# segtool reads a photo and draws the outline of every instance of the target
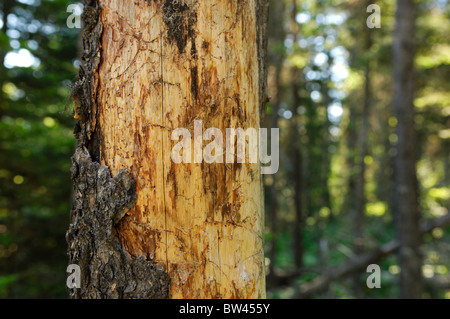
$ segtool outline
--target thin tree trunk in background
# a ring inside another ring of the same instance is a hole
[[[3,90],[3,86],[7,78],[7,71],[4,65],[5,59],[7,52],[0,47],[0,119],[4,116],[4,112],[3,108],[6,101],[6,96]],[[1,33],[5,36],[8,29],[7,18],[11,12],[14,2],[10,0],[4,0],[2,7],[2,12],[3,24],[1,29]]]
[[[357,107],[357,103],[349,103],[348,109],[349,113],[348,118],[348,122],[346,130],[346,146],[347,150],[346,165],[348,171],[347,184],[346,186],[347,190],[343,205],[343,210],[349,212],[351,216],[354,208],[354,203],[353,198],[356,191],[356,183],[357,185],[356,176],[357,178],[356,169],[356,159],[357,131],[357,122],[358,116]]]
[[[203,120],[203,130],[219,127],[225,139],[225,128],[260,128],[260,111],[266,102],[264,60],[266,5],[265,0],[227,2],[218,0],[142,1],[118,2],[111,0],[86,1],[84,10],[83,55],[79,74],[73,95],[75,107],[77,149],[73,158],[72,176],[75,192],[70,228],[67,234],[70,262],[80,266],[82,273],[81,288],[71,291],[76,298],[265,298],[262,186],[259,164],[245,163],[173,163],[170,150],[180,141],[171,140],[172,130],[186,127],[194,137],[194,120]]]
[[[269,274],[267,279],[268,285],[272,284],[276,276],[275,271],[277,253],[278,229],[278,218],[277,181],[277,174],[270,175],[271,183],[267,190],[268,204],[267,209],[266,207],[271,237],[268,250],[269,250],[268,257],[270,261],[269,268]],[[280,52],[275,52],[273,55],[269,56],[272,65],[274,65],[274,79],[275,93],[272,100],[271,116],[266,118],[267,127],[274,128],[278,128],[278,113],[281,100],[281,92],[282,88],[281,79],[282,63],[284,60],[284,55]],[[281,47],[283,44],[284,39],[283,20],[284,6],[283,1],[273,0],[269,3],[270,8],[269,13],[268,35],[269,41],[276,43]]]
[[[442,143],[444,143],[443,148],[445,153],[444,166],[444,180],[443,178],[444,187],[448,187],[450,184],[450,141],[448,140],[447,140]]]
[[[297,128],[297,118],[294,116],[292,120],[292,125],[291,129],[293,134],[293,138],[294,145],[292,146],[293,160],[293,174],[292,178],[294,183],[294,210],[295,212],[293,236],[294,240],[294,257],[296,269],[299,270],[303,267],[303,255],[304,251],[303,236],[304,223],[302,201],[303,192],[302,181],[303,183],[302,172],[302,157],[298,131]]]
[[[415,112],[413,102],[414,96],[413,73],[415,48],[414,41],[415,30],[414,26],[415,18],[414,2],[410,0],[397,0],[396,23],[393,48],[394,87],[393,102],[394,111],[398,121],[396,130],[397,138],[396,152],[394,168],[395,184],[395,205],[394,209],[396,221],[397,234],[400,242],[399,263],[401,269],[400,278],[400,297],[405,298],[420,298],[422,291],[422,281],[421,268],[422,262],[420,253],[421,237],[419,226],[420,214],[418,208],[418,193],[415,163],[416,159],[416,135],[414,117]]]
[[[329,77],[322,79],[321,89],[320,90],[323,99],[324,115],[322,132],[322,141],[321,146],[323,157],[321,160],[321,172],[320,176],[321,196],[320,202],[321,200],[320,208],[325,207],[329,209],[329,217],[332,221],[333,215],[331,201],[330,187],[328,183],[330,178],[331,166],[331,159],[332,155],[330,151],[331,140],[331,136],[330,132],[331,122],[328,116],[328,108],[332,101],[329,94]],[[331,59],[329,55],[328,54],[328,58]]]
[[[354,197],[354,227],[353,231],[354,237],[353,251],[356,256],[362,253],[364,249],[364,241],[363,230],[365,211],[366,200],[365,193],[365,177],[366,169],[365,158],[368,153],[368,134],[370,110],[371,98],[372,100],[371,91],[370,64],[367,60],[364,71],[365,76],[364,93],[364,97],[361,115],[361,122],[358,137],[358,160],[356,181]],[[355,274],[353,289],[356,298],[363,298],[363,284],[360,278],[360,274]],[[366,54],[370,51],[372,44],[372,33],[369,28],[366,34],[365,45]]]
[[[294,250],[294,258],[296,269],[301,269],[303,265],[303,253],[304,249],[303,244],[303,230],[304,226],[303,222],[302,201],[302,181],[303,183],[302,171],[301,138],[297,129],[299,113],[297,115],[297,108],[301,105],[300,88],[301,70],[296,66],[292,66],[290,71],[291,77],[292,103],[292,117],[290,127],[291,142],[292,152],[293,174],[292,178],[294,186],[294,191],[293,196],[295,216],[293,228]],[[292,32],[294,36],[294,46],[297,46],[300,36],[300,27],[296,20],[297,10],[297,0],[292,0],[292,11],[291,16]]]
[[[3,46],[0,46],[0,121],[5,114],[5,109],[8,109],[7,100],[6,94],[3,89],[5,83],[7,79],[7,70],[4,64],[7,51],[3,50]],[[4,0],[2,7],[2,12],[3,24],[1,30],[1,34],[5,35],[8,30],[7,21],[8,16],[11,12],[14,2],[15,1],[9,0]],[[0,268],[0,272],[11,273],[12,269],[12,258],[4,258],[7,259],[3,261],[3,264]]]

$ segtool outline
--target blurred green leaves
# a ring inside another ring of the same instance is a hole
[[[70,92],[69,86],[76,74],[74,63],[77,57],[77,30],[68,29],[65,24],[67,1],[17,1],[5,0],[0,7],[1,18],[4,23],[0,37],[0,145],[0,296],[10,298],[21,297],[66,297],[65,288],[66,243],[64,236],[69,220],[71,190],[70,175],[70,158],[73,152],[74,141],[72,130],[74,122],[70,111],[64,109]],[[5,59],[12,50],[14,45],[14,51],[27,50],[36,60],[31,67],[20,67],[22,61],[11,59],[16,65],[5,64]]]

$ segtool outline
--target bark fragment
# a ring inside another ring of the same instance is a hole
[[[99,19],[100,9],[96,1],[85,1],[82,17],[83,24],[83,28],[81,32],[82,48],[82,53],[79,71],[77,75],[71,95],[74,103],[74,118],[78,120],[75,126],[74,133],[79,145],[87,145],[95,128],[96,104],[96,94],[98,79],[96,75],[98,66],[100,62],[100,41],[103,29]]]
[[[169,293],[169,278],[165,272],[143,257],[133,259],[122,247],[118,234],[115,227],[136,200],[135,183],[130,174],[122,170],[112,179],[108,168],[92,161],[87,149],[77,148],[72,160],[73,164],[71,170],[72,179],[74,183],[74,197],[71,215],[72,222],[66,235],[69,246],[70,263],[79,265],[81,269],[81,289],[71,289],[71,296],[77,298],[167,298]]]

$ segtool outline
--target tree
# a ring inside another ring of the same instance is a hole
[[[268,13],[268,30],[267,34],[269,46],[276,47],[268,52],[268,63],[274,66],[274,80],[272,92],[273,96],[268,106],[268,111],[270,109],[270,113],[265,118],[268,127],[274,128],[278,127],[278,113],[280,108],[282,92],[281,91],[281,78],[282,66],[285,56],[283,45],[282,43],[285,36],[283,25],[284,1],[272,0],[269,3],[270,9]],[[277,175],[275,174],[270,176],[271,182],[265,189],[265,195],[267,199],[265,210],[268,223],[268,228],[271,234],[270,240],[267,240],[268,250],[267,256],[270,261],[267,277],[267,288],[273,283],[275,276],[275,269],[277,254],[278,229],[279,205],[277,197],[278,192],[277,187]]]
[[[170,150],[180,141],[172,139],[175,128],[185,128],[195,136],[195,120],[202,120],[203,129],[216,128],[225,136],[226,128],[259,128],[261,111],[267,99],[265,89],[265,22],[267,9],[265,0],[232,2],[214,1],[154,1],[118,3],[106,0],[98,2],[87,0],[84,7],[82,36],[83,52],[80,69],[73,92],[77,145],[71,170],[74,187],[74,196],[70,228],[67,234],[70,262],[81,267],[81,289],[73,290],[72,296],[84,298],[261,298],[265,296],[263,253],[263,218],[262,191],[259,164],[246,163],[173,163]],[[194,153],[198,150],[194,139]],[[214,133],[216,143],[220,136]]]
[[[395,183],[395,213],[397,233],[400,242],[399,263],[401,269],[400,280],[400,295],[404,298],[421,298],[421,258],[420,251],[421,237],[419,225],[420,215],[418,208],[418,195],[416,171],[416,140],[414,108],[414,78],[413,74],[414,64],[414,25],[415,21],[414,2],[407,0],[397,0],[395,36],[393,47],[394,86],[393,99],[394,111],[398,122],[396,129],[397,139],[394,169]]]
[[[303,265],[303,255],[304,251],[303,236],[304,222],[302,204],[302,188],[303,184],[302,169],[302,156],[301,143],[297,142],[292,144],[291,156],[293,163],[292,175],[294,192],[293,198],[294,204],[295,216],[293,228],[294,250],[294,255],[295,265],[297,269],[301,269]],[[291,119],[290,128],[292,141],[296,141],[299,135],[298,128],[299,124],[297,109],[302,104],[302,99],[300,95],[300,91],[301,81],[300,83],[302,69],[301,69],[294,65],[290,69],[291,77],[292,103],[293,105],[292,110],[293,118]],[[292,2],[291,29],[295,43],[294,48],[296,47],[299,40],[300,32],[300,27],[296,20],[296,17],[298,12],[297,1],[293,0]]]
[[[366,168],[365,159],[368,154],[368,138],[370,107],[372,101],[371,92],[370,61],[366,61],[364,68],[364,94],[361,113],[357,145],[358,151],[358,157],[356,165],[355,182],[353,193],[354,199],[354,204],[352,208],[352,213],[354,220],[353,230],[354,234],[353,252],[358,256],[364,249],[364,221],[366,200],[365,196],[366,172]],[[364,48],[365,54],[370,54],[372,43],[372,33],[370,29],[365,31],[364,40]],[[362,298],[363,296],[360,274],[356,274],[354,280],[354,290],[356,298]],[[364,6],[370,7],[372,0],[365,2]]]

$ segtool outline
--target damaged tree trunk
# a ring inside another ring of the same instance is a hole
[[[81,267],[81,288],[71,289],[71,296],[80,298],[265,298],[265,285],[263,247],[263,214],[260,164],[249,164],[247,152],[245,163],[173,163],[170,153],[179,140],[172,140],[172,132],[177,128],[186,128],[194,136],[194,120],[202,120],[204,130],[217,127],[225,137],[226,128],[260,128],[260,112],[266,100],[265,83],[265,38],[266,0],[229,1],[217,0],[145,0],[127,2],[110,0],[86,0],[84,5],[82,38],[83,50],[80,69],[73,91],[77,145],[71,170],[74,187],[74,201],[71,214],[71,224],[67,234],[70,262]]]

